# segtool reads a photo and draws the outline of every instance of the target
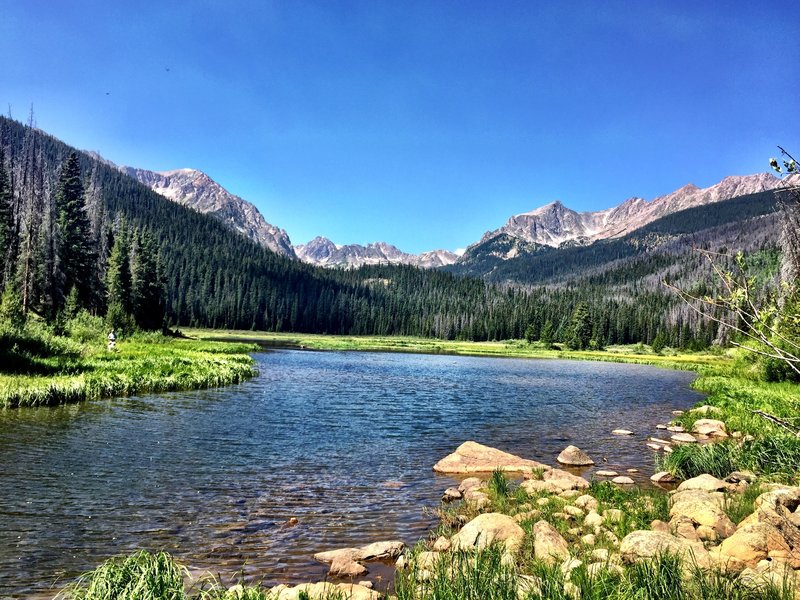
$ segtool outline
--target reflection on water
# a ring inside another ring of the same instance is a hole
[[[168,550],[195,571],[209,570],[227,577],[243,572],[249,581],[294,582],[323,577],[327,569],[310,558],[316,551],[392,538],[415,542],[432,523],[421,509],[435,504],[453,479],[432,474],[431,466],[467,438],[550,464],[568,442],[583,447],[604,467],[641,467],[643,479],[652,471],[652,455],[643,448],[643,434],[634,439],[610,436],[611,429],[623,427],[644,433],[669,417],[669,410],[688,406],[700,397],[687,387],[693,375],[647,367],[606,363],[496,359],[376,353],[324,353],[283,350],[256,355],[261,375],[244,384],[224,389],[94,402],[52,409],[25,409],[0,413],[0,597],[44,592],[113,555],[139,548]],[[293,516],[300,521],[295,527],[285,524]]]

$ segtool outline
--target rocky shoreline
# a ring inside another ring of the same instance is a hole
[[[628,567],[667,555],[677,557],[685,577],[702,577],[704,572],[722,576],[735,585],[755,592],[781,590],[784,597],[800,598],[800,487],[760,482],[752,472],[732,472],[724,480],[705,474],[680,482],[665,470],[648,476],[655,487],[651,494],[636,495],[633,478],[608,468],[593,472],[593,482],[565,469],[594,465],[594,460],[574,445],[564,449],[556,460],[566,468],[556,468],[468,440],[432,467],[438,473],[465,477],[458,486],[443,490],[440,528],[412,550],[400,541],[377,542],[358,548],[343,548],[317,553],[314,559],[329,564],[329,577],[343,583],[323,582],[274,587],[267,593],[276,600],[343,597],[355,600],[376,600],[387,596],[363,578],[371,561],[393,561],[399,578],[411,578],[423,597],[426,583],[432,581],[445,563],[454,578],[453,557],[493,549],[500,551],[502,564],[515,572],[518,598],[545,596],[543,580],[524,568],[538,562],[560,570],[564,595],[577,599],[582,594],[574,581],[607,577],[623,578]],[[697,414],[690,432],[678,425],[658,425],[664,436],[647,436],[646,445],[653,451],[670,453],[676,444],[710,443],[723,438],[746,438],[740,432],[729,432],[722,420],[707,418],[719,409],[703,405],[690,411]],[[611,435],[633,437],[631,430],[617,429]],[[522,479],[512,490],[505,474]],[[643,523],[643,516],[661,515]]]

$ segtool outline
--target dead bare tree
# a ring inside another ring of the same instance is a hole
[[[779,243],[782,251],[781,284],[775,298],[766,298],[754,288],[754,279],[749,275],[744,255],[740,252],[735,256],[704,249],[696,249],[708,262],[717,283],[717,292],[712,295],[697,295],[667,281],[662,283],[676,293],[700,316],[718,323],[721,327],[738,334],[731,344],[766,358],[778,360],[800,377],[800,338],[790,331],[800,325],[800,315],[794,314],[798,299],[798,277],[800,273],[800,190],[797,163],[789,153],[779,147],[785,158],[782,168],[774,157],[769,163],[780,175],[787,175],[775,192],[782,225]]]

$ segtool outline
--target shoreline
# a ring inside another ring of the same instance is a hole
[[[653,353],[644,345],[614,346],[604,350],[577,351],[557,349],[546,349],[537,343],[529,344],[523,340],[489,341],[478,342],[472,341],[441,340],[433,338],[420,338],[405,336],[337,336],[317,334],[258,332],[243,330],[219,330],[190,328],[182,330],[185,335],[202,341],[237,342],[256,344],[265,349],[291,349],[309,351],[346,351],[482,357],[490,358],[553,359],[591,361],[646,365],[684,371],[698,371],[703,368],[723,368],[731,364],[731,358],[724,354],[679,352],[665,355]]]

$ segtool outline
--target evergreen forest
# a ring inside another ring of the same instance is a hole
[[[570,248],[528,248],[517,260],[497,261],[478,247],[473,261],[442,270],[426,270],[405,266],[371,266],[350,270],[326,270],[280,256],[225,227],[221,222],[168,200],[96,157],[72,148],[36,128],[32,118],[25,124],[0,116],[0,277],[4,314],[25,318],[31,314],[57,324],[83,310],[106,318],[111,327],[152,330],[189,326],[339,334],[409,335],[464,340],[528,339],[567,343],[576,348],[643,342],[679,348],[702,349],[718,339],[718,322],[695,312],[660,282],[666,278],[699,292],[710,286],[702,258],[691,251],[693,244],[722,251],[746,237],[746,249],[762,283],[774,283],[780,260],[775,241],[775,201],[771,194],[745,197],[672,215],[619,240]],[[495,239],[493,245],[513,242]]]

